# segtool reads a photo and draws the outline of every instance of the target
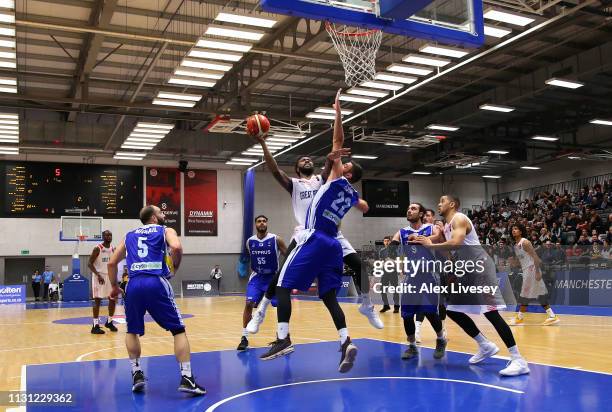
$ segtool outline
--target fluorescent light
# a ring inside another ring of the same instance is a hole
[[[378,158],[378,156],[363,155],[359,155],[355,154],[350,156],[353,158],[358,159],[362,159],[373,160]]]
[[[380,97],[384,97],[388,95],[388,92],[361,88],[356,87],[352,87],[347,90],[347,93],[380,98]]]
[[[196,102],[202,99],[202,95],[191,94],[183,93],[159,92],[157,97],[163,99],[168,99],[181,100],[192,101]]]
[[[541,169],[540,167],[530,166],[522,166],[521,169],[530,170],[537,170]]]
[[[17,93],[17,87],[1,86],[0,87],[0,93]]]
[[[533,139],[531,140],[548,141],[556,141],[560,139],[558,137],[540,136],[535,136],[531,138]]]
[[[486,153],[492,154],[496,154],[503,155],[510,153],[508,151],[498,150],[490,150]]]
[[[12,77],[0,77],[0,84],[5,85],[12,85],[16,86],[17,85],[17,81],[16,78]]]
[[[192,101],[190,102],[178,100],[156,99],[154,99],[152,103],[155,105],[173,106],[177,107],[181,107],[192,108],[195,106],[195,102]]]
[[[563,79],[556,78],[552,78],[545,81],[545,84],[553,86],[568,88],[572,89],[576,89],[580,87],[584,86],[584,83],[580,83],[580,82]]]
[[[266,139],[267,142],[274,142],[290,144],[295,142],[299,140],[297,139],[292,139],[274,138],[273,137],[271,138]]]
[[[15,4],[14,0],[0,0],[0,7],[5,8],[13,9],[15,8]]]
[[[6,113],[0,113],[0,119],[17,119],[19,118],[18,114]]]
[[[431,124],[426,127],[426,128],[432,130],[454,131],[460,130],[459,129],[459,127],[452,126],[448,125],[435,124]]]
[[[160,129],[171,130],[174,128],[174,124],[155,123],[142,122],[138,122],[135,127],[142,127],[156,129]]]
[[[245,151],[240,154],[247,156],[254,156],[259,157],[263,156],[263,152],[259,153],[257,153],[249,151]]]
[[[238,166],[248,166],[252,163],[246,163],[236,162],[228,161],[224,164]]]
[[[145,143],[150,143],[155,144],[161,141],[163,139],[148,139],[138,138],[128,137],[125,142],[132,143],[140,142]]]
[[[191,69],[187,69],[179,67],[175,70],[174,74],[179,76],[183,76],[199,78],[203,78],[219,80],[224,76],[224,72],[213,71],[199,70]]]
[[[128,142],[127,139],[125,143],[136,146],[148,147],[152,147],[156,146],[158,142],[151,142],[153,141],[146,142],[142,142],[132,141]]]
[[[0,135],[6,136],[11,135],[19,135],[19,131],[17,130],[0,130]]]
[[[240,53],[222,52],[203,49],[193,49],[188,52],[188,56],[191,57],[218,60],[228,61],[235,62],[239,61],[243,55]]]
[[[9,148],[1,147],[0,150],[0,154],[12,155],[16,155],[20,153],[19,152],[18,148]]]
[[[512,30],[504,28],[494,26],[484,25],[484,32],[485,36],[489,36],[498,38],[502,38],[508,35],[512,32]]]
[[[0,36],[6,36],[15,37],[16,32],[15,31],[15,27],[13,26],[4,24],[0,24]],[[12,46],[8,46],[10,47],[14,47],[14,45]],[[14,41],[13,44],[15,44]]]
[[[375,79],[384,81],[400,83],[409,84],[416,82],[418,79],[414,77],[397,75],[396,74],[384,73],[378,73],[375,75]]]
[[[220,71],[229,71],[233,66],[229,64],[214,62],[197,60],[185,58],[181,63],[181,66],[196,68],[206,69]]]
[[[138,125],[134,128],[133,133],[143,133],[150,134],[154,136],[158,134],[160,138],[166,135],[170,132],[170,130],[162,129],[156,129],[144,127],[139,127]]]
[[[192,86],[207,87],[213,87],[216,82],[207,81],[203,81],[196,78],[171,77],[168,81],[168,83],[173,84],[178,84]]]
[[[362,83],[361,82],[361,86],[386,90],[390,90],[394,91],[402,89],[405,85],[395,83],[391,83],[378,81],[367,81]]]
[[[405,65],[395,63],[388,66],[386,70],[394,72],[404,73],[418,75],[425,75],[432,74],[433,70],[424,67]]]
[[[412,63],[421,64],[438,67],[442,67],[447,65],[452,62],[447,59],[437,58],[426,56],[415,54],[410,54],[401,59],[405,62]]]
[[[398,147],[405,146],[399,143],[386,142],[385,144],[384,142],[385,145],[390,146],[400,146]]]
[[[263,37],[265,33],[261,31],[252,30],[244,29],[239,29],[231,27],[215,25],[209,25],[205,33],[209,35],[214,35],[226,37],[236,38],[244,40],[248,40],[259,41]]]
[[[121,146],[122,149],[132,149],[147,150],[151,150],[155,147],[153,146],[141,146],[129,144],[124,143]]]
[[[272,133],[271,137],[277,137],[282,138],[284,137],[294,139],[300,139],[305,137],[305,135],[300,135],[285,133]]]
[[[0,47],[15,48],[16,46],[16,42],[14,38],[15,34],[14,36],[14,34],[11,35],[13,38],[1,36],[0,39]]]
[[[321,107],[315,108],[315,112],[320,113],[335,114],[335,109],[331,108]],[[341,114],[344,115],[349,115],[353,113],[353,110],[347,109],[341,109]],[[279,135],[274,135],[277,136]]]
[[[251,163],[255,161],[254,160],[249,158],[245,158],[233,157],[232,156],[231,161],[242,162],[247,162]]]
[[[610,120],[594,119],[590,121],[591,124],[604,125],[608,126],[612,126],[612,121]]]
[[[17,61],[13,60],[0,59],[0,67],[7,68],[16,68],[16,62]]]
[[[14,13],[6,12],[2,11],[1,13],[0,11],[0,22],[5,23],[15,23],[15,17]]]
[[[482,176],[483,178],[498,179],[502,177],[498,175],[497,175],[484,175]]]
[[[515,108],[510,106],[497,105],[493,104],[484,104],[478,107],[482,110],[484,110],[493,111],[506,113],[511,112],[515,110]]]
[[[15,49],[5,48],[0,48],[0,58],[11,59],[16,59],[16,52],[13,50]]]
[[[134,133],[134,132],[129,135],[129,137],[144,138],[146,138],[154,140],[160,140],[165,136],[160,135],[156,135],[141,133]]]
[[[375,102],[377,100],[372,98],[360,97],[351,95],[341,94],[339,98],[342,101],[348,101],[353,102],[370,104]]]
[[[568,156],[567,158],[571,160],[579,160],[582,158],[578,156]]]
[[[420,48],[419,47],[419,52],[445,56],[459,58],[466,56],[468,52],[462,49],[445,46],[441,46],[430,44],[426,44]]]
[[[535,19],[517,14],[499,10],[489,9],[484,12],[483,17],[487,19],[498,21],[515,25],[517,25],[522,27],[532,23]]]
[[[412,172],[411,174],[416,175],[430,175],[431,173],[432,172],[420,171],[414,171],[416,172]]]
[[[224,12],[220,12],[214,20],[221,21],[231,23],[247,25],[266,28],[270,28],[274,26],[277,22],[271,19],[259,17],[254,17],[249,15],[230,13]]]
[[[19,123],[19,121],[17,120],[11,120],[15,118],[10,118],[8,117],[4,119],[0,118],[0,124],[13,125],[18,125]]]
[[[335,119],[335,115],[331,115],[319,113],[311,112],[307,114],[306,115],[307,118],[322,119],[333,120]]]
[[[227,41],[223,41],[204,38],[202,38],[197,41],[196,45],[197,47],[213,49],[225,50],[232,51],[241,52],[245,53],[251,50],[253,44]]]
[[[118,155],[113,156],[114,159],[123,160],[143,160],[144,156],[140,157],[124,156]]]

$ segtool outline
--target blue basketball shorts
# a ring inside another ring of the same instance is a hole
[[[311,286],[316,277],[317,281],[319,298],[331,290],[340,288],[342,284],[343,264],[343,256],[342,247],[337,239],[321,231],[305,231],[299,240],[298,244],[288,256],[280,274],[277,286],[292,289],[307,291]]]
[[[272,279],[274,274],[264,275],[253,272],[247,285],[246,292],[246,301],[258,304],[262,299]],[[276,307],[276,301],[277,300],[273,299],[272,304]]]
[[[417,273],[414,277],[409,276],[405,276],[404,283],[414,285],[415,289],[418,293],[406,293],[402,294],[401,314],[402,318],[410,317],[418,313],[438,313],[439,298],[439,294],[431,290],[432,287],[439,285],[439,280],[437,276],[427,273]],[[425,291],[422,287],[427,286],[428,291]]]
[[[125,301],[125,311],[127,326],[127,332],[140,335],[144,335],[144,316],[147,311],[155,322],[164,329],[170,331],[176,331],[184,328],[184,324],[180,312],[175,303],[172,287],[168,280],[160,276],[143,274],[130,278],[126,288]]]

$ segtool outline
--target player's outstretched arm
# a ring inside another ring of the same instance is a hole
[[[287,247],[283,239],[279,236],[277,236],[277,245],[280,252],[283,256],[286,256],[287,254]]]
[[[333,106],[335,110],[335,116],[333,136],[332,147],[332,151],[337,151],[341,149],[344,143],[344,135],[342,123],[341,107],[339,98],[341,93],[341,89],[339,89],[336,95],[335,102]],[[343,169],[341,159],[337,158],[332,161],[332,165],[330,175],[330,180],[335,180],[343,175]]]
[[[351,155],[351,148],[342,148],[331,152],[327,155],[326,160],[325,166],[321,174],[324,183],[330,175],[334,160],[349,156]]]
[[[467,235],[467,231],[469,227],[468,221],[465,217],[461,216],[457,216],[452,223],[452,232],[451,239],[445,242],[439,243],[432,243],[432,237],[419,236],[414,240],[416,244],[417,243],[428,246],[429,248],[438,249],[447,249],[450,247],[456,247],[462,245]]]
[[[261,146],[264,153],[264,159],[266,164],[275,178],[283,188],[284,188],[290,193],[292,192],[293,186],[291,178],[289,178],[285,172],[280,169],[275,159],[270,152],[265,140],[267,134],[257,136],[252,136]]]
[[[126,256],[126,252],[125,243],[123,240],[116,248],[107,265],[108,274],[110,283],[113,289],[111,294],[114,298],[119,293],[117,277],[118,263],[122,261]]]
[[[173,228],[165,227],[165,235],[166,241],[168,245],[171,250],[171,253],[174,270],[176,272],[180,265],[182,259],[183,251],[181,243],[176,232]]]

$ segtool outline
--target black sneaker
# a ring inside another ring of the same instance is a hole
[[[339,365],[338,371],[341,373],[345,373],[351,370],[353,366],[355,359],[357,355],[357,347],[354,345],[349,337],[341,346],[340,351],[342,353]]]
[[[206,394],[206,389],[198,385],[193,377],[182,376],[180,384],[178,388],[178,391],[195,395],[199,396]]]
[[[142,370],[138,370],[132,373],[133,381],[132,391],[135,392],[140,392],[144,390],[145,384],[145,379],[144,374]]]
[[[384,305],[380,311],[378,312],[383,313],[384,313],[390,310],[390,306],[388,305]]]
[[[91,334],[105,334],[105,331],[101,329],[99,325],[94,325],[91,330]]]
[[[410,344],[407,350],[402,354],[401,359],[405,360],[409,360],[418,356],[418,351],[416,345],[414,345]]]
[[[294,347],[291,342],[289,334],[285,339],[278,339],[270,343],[271,347],[267,352],[260,356],[260,360],[270,360],[294,352]]]
[[[393,313],[399,313],[400,306],[398,305],[394,305],[394,309]]]
[[[114,322],[106,322],[104,326],[109,329],[109,330],[113,332],[117,332],[118,330],[113,323]]]
[[[240,343],[237,348],[238,351],[244,351],[248,349],[248,347],[249,343],[247,338],[245,337],[247,336],[242,336]]]
[[[442,338],[443,339],[436,339],[436,347],[434,351],[433,358],[436,359],[440,359],[444,357],[447,343],[446,339]]]

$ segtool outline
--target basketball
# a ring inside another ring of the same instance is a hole
[[[248,134],[255,137],[260,136],[268,132],[270,128],[270,123],[267,117],[261,114],[256,114],[251,116],[247,120],[246,129]]]

